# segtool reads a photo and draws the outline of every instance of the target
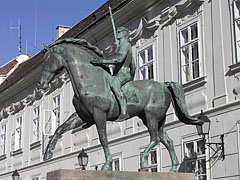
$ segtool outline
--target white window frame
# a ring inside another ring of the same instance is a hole
[[[233,13],[234,34],[235,34],[234,38],[235,54],[236,55],[235,59],[235,63],[239,63],[240,61],[240,7],[238,7],[236,3],[240,3],[239,2],[235,2],[233,5],[233,11],[234,15]]]
[[[148,162],[148,168],[147,168],[149,172],[160,172],[160,147],[158,144],[157,147],[156,145],[154,149],[153,147],[153,150],[149,153]],[[146,147],[142,147],[140,148],[139,157],[139,170],[141,167],[140,168],[141,155],[147,146]],[[153,164],[152,163],[152,153],[155,152],[156,152],[156,160],[157,162]],[[157,171],[154,170],[154,171],[151,170],[156,169]]]
[[[148,67],[152,65],[153,76],[152,80],[157,80],[156,64],[157,60],[156,39],[151,39],[146,42],[143,42],[141,46],[140,44],[141,38],[139,41],[138,39],[138,44],[139,44],[137,48],[137,61],[136,66],[137,74],[136,72],[137,78],[137,79],[141,80],[145,79],[143,78],[141,75],[140,69],[145,69],[145,73],[146,79],[150,79],[148,77]],[[151,46],[152,48],[152,60],[148,61],[148,55],[147,51]],[[140,54],[142,53],[145,52],[145,63],[141,63],[141,58]]]
[[[0,151],[0,155],[2,155],[6,154],[6,137],[7,133],[6,135],[7,131],[7,124],[5,123],[3,124],[1,124],[1,130],[0,131],[1,135],[0,133],[1,138],[0,141],[1,139]]]
[[[31,178],[31,180],[41,180],[40,174],[38,175],[33,175]]]
[[[23,134],[22,136],[23,129],[23,116],[21,116],[23,115],[19,116],[16,118],[15,131],[15,141],[14,150],[17,150],[22,148],[23,140]]]
[[[238,146],[238,161],[239,167],[238,165],[239,169],[239,174],[240,172],[240,119],[237,123],[237,132],[238,144],[237,142]]]
[[[33,112],[32,122],[33,128],[32,127],[33,138],[33,142],[36,142],[40,140],[40,117],[41,109],[40,105],[38,106],[36,106],[34,107],[32,112]]]
[[[59,127],[61,124],[61,106],[62,98],[61,94],[55,94],[57,95],[53,96],[52,101],[52,110],[54,113],[56,117],[56,121],[55,124],[56,122],[56,127]]]
[[[183,137],[182,142],[182,160],[184,164],[184,172],[190,172],[188,171],[187,170],[187,162],[194,162],[194,172],[192,173],[195,173],[195,180],[199,180],[199,178],[198,177],[202,175],[206,175],[206,179],[210,179],[210,162],[208,161],[209,157],[209,149],[205,144],[204,150],[205,148],[205,154],[203,154],[199,155],[197,152],[197,142],[199,142],[202,140],[199,136],[195,134],[192,134],[185,137]],[[194,153],[193,151],[194,155],[191,157],[187,157],[186,153],[185,155],[186,148],[186,144],[189,143],[193,143],[194,147],[193,146]],[[205,174],[199,174],[199,170],[198,167],[195,167],[198,165],[198,161],[204,159],[206,163],[205,166],[206,170]],[[208,139],[208,137],[205,138]]]
[[[122,153],[117,153],[119,154],[113,154],[112,157],[113,160],[111,166],[111,171],[122,171],[123,167],[122,166]],[[116,169],[116,165],[118,164],[118,169]]]
[[[202,57],[202,51],[201,38],[202,40],[201,33],[201,22],[199,18],[182,25],[179,30],[178,37],[179,42],[180,66],[180,75],[181,83],[184,84],[194,80],[202,77],[203,76]],[[192,37],[191,31],[191,27],[195,27],[193,26],[197,25],[197,37],[191,39]],[[196,43],[197,45],[197,58],[193,59],[194,58],[192,52],[193,52],[193,48]],[[199,63],[196,63],[198,67],[198,71],[194,71],[193,69],[193,65],[194,61]],[[188,51],[188,62],[185,61],[186,57],[184,53],[184,49]],[[187,42],[183,41],[186,39],[182,36],[184,31],[187,32]],[[186,69],[184,70],[185,67],[187,67],[188,74],[186,76]],[[198,72],[195,74],[199,74],[194,76],[194,72]]]

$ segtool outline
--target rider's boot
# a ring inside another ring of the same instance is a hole
[[[129,118],[130,117],[127,111],[127,104],[126,99],[124,95],[125,94],[120,93],[122,94],[117,97],[120,107],[121,112],[117,120],[115,121],[117,122],[121,122]]]

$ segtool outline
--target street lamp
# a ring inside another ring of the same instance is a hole
[[[220,137],[221,142],[219,143],[207,143],[206,140],[205,136],[209,134],[211,121],[209,120],[207,116],[204,115],[203,110],[201,110],[201,113],[199,117],[198,118],[204,122],[202,125],[197,125],[197,131],[200,136],[202,136],[203,143],[203,147],[205,147],[205,145],[209,146],[214,152],[212,156],[211,155],[210,160],[214,159],[214,160],[218,159],[222,159],[222,162],[225,158],[224,145],[224,137],[223,133]],[[210,145],[215,145],[216,147],[216,149],[215,149]],[[221,153],[220,154],[220,155],[217,154]]]
[[[19,180],[20,178],[20,176],[17,170],[17,169],[13,172],[12,176],[12,180]]]
[[[207,116],[204,115],[203,110],[201,110],[201,113],[199,117],[197,118],[200,119],[203,123],[204,124],[195,126],[197,127],[197,131],[199,135],[203,135],[204,136],[209,134],[211,121],[209,120]]]
[[[84,149],[82,149],[78,156],[78,158],[79,166],[82,167],[82,170],[85,170],[85,166],[87,166],[88,161],[88,157],[87,153],[85,153]]]

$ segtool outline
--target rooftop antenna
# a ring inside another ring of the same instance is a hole
[[[37,41],[37,0],[36,1],[35,14],[35,32],[34,45],[34,55],[36,53],[37,45],[36,47]]]
[[[18,26],[10,26],[10,29],[17,29],[19,32],[19,45],[18,49],[19,51],[19,55],[21,55],[22,51],[21,52],[22,48],[22,37],[21,32],[22,34],[21,30],[22,31],[20,20],[19,18],[18,21]]]
[[[28,55],[28,48],[27,50],[28,46],[28,39],[26,39],[26,55]]]
[[[52,20],[52,41],[54,41],[54,20]]]

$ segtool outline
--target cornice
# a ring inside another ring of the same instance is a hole
[[[46,90],[39,90],[36,88],[34,89],[32,93],[28,94],[26,97],[19,101],[15,103],[10,104],[8,107],[4,107],[1,109],[0,110],[0,120],[8,118],[9,115],[13,115],[19,112],[25,108],[27,106],[31,105],[35,102],[41,100],[43,96],[52,92],[57,89],[62,87],[64,83],[67,83],[69,79],[68,75],[66,74],[63,75],[56,79],[51,82],[49,88]]]
[[[135,41],[135,42],[142,37],[143,34],[146,29],[146,31],[155,32],[160,26],[160,25],[159,21],[155,21],[151,22],[147,21],[144,17],[142,18],[141,19],[137,29],[130,33],[130,41]]]
[[[170,23],[176,19],[180,17],[186,12],[194,8],[194,7],[198,7],[202,5],[204,2],[204,0],[188,0],[182,4],[178,5],[176,5],[170,8],[168,7],[163,10],[160,17],[160,22],[162,26],[162,28]]]

